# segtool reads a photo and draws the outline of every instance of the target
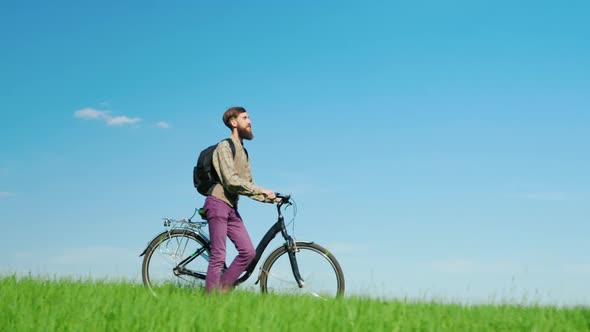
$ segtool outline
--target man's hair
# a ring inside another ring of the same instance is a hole
[[[232,127],[230,121],[232,118],[236,118],[242,113],[246,112],[246,109],[242,107],[236,106],[228,109],[223,115],[223,121],[226,126],[230,129],[232,129]]]

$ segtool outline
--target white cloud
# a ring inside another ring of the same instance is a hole
[[[111,111],[102,111],[91,108],[85,108],[75,112],[74,115],[75,117],[85,119],[107,119],[111,117],[110,115]]]
[[[7,198],[15,195],[13,194],[15,193],[10,192],[0,192],[0,199]]]
[[[161,121],[156,124],[159,128],[167,129],[171,127],[172,126],[168,123],[163,121]]]
[[[85,108],[77,111],[74,113],[74,117],[89,120],[97,120],[106,122],[109,125],[115,126],[138,123],[142,119],[138,118],[130,118],[126,116],[112,116],[111,114],[112,112],[108,110],[99,110],[92,108]]]
[[[107,123],[110,125],[118,125],[133,124],[138,122],[142,120],[139,118],[131,118],[124,116],[118,116],[116,117],[111,117],[107,119]]]

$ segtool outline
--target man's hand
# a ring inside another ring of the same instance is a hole
[[[265,189],[263,189],[262,192],[266,199],[272,202],[275,202],[277,199],[274,191],[269,190]]]

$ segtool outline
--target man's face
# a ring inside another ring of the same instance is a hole
[[[251,140],[254,136],[252,131],[250,118],[246,112],[242,112],[244,113],[239,114],[236,119],[238,133],[240,138],[248,140]]]

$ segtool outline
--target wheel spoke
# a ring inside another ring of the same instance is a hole
[[[176,269],[181,262],[183,269],[198,273],[204,276],[206,273],[208,265],[208,248],[205,244],[203,238],[197,237],[194,233],[181,230],[175,230],[169,233],[165,233],[154,247],[149,249],[145,255],[142,270],[144,284],[155,293],[158,286],[170,285],[193,288],[204,285],[204,279],[183,273],[181,269]],[[197,253],[194,257],[190,256]]]
[[[261,275],[261,287],[263,291],[272,293],[291,294],[309,295],[318,298],[330,298],[342,295],[344,288],[344,282],[341,269],[335,258],[324,249],[316,244],[306,243],[299,243],[296,255],[297,262],[300,274],[304,281],[303,287],[299,287],[294,277],[286,249],[280,249],[272,253],[264,264]]]

